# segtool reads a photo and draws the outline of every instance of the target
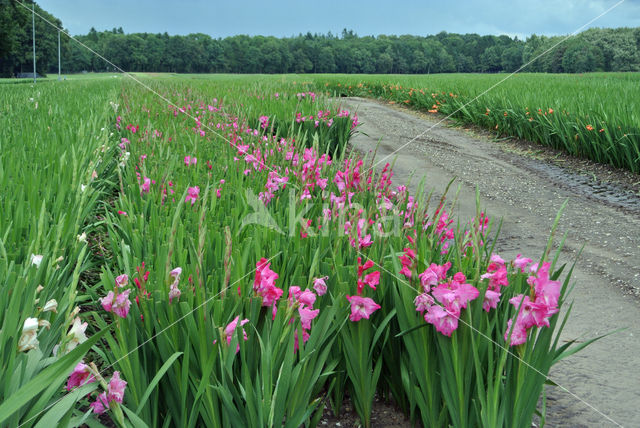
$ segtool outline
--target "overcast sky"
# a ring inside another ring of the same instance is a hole
[[[287,0],[283,1],[257,0],[171,0],[39,0],[38,4],[61,20],[72,35],[86,34],[92,26],[99,31],[121,26],[126,33],[143,32],[178,34],[205,33],[217,38],[240,34],[259,35],[290,36],[308,32],[340,34],[343,28],[352,29],[359,35],[401,34],[428,35],[444,31],[456,33],[506,34],[523,38],[531,34],[559,35],[572,33],[616,4],[619,0],[501,0],[463,1],[399,0],[390,1],[374,0]],[[620,5],[586,27],[640,27],[640,0],[624,0]]]

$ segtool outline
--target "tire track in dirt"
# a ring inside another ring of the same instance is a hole
[[[554,219],[563,202],[568,199],[568,204],[560,223],[557,236],[568,235],[559,261],[571,264],[582,247],[584,248],[573,275],[575,287],[570,297],[575,303],[561,340],[586,339],[623,327],[628,329],[602,339],[553,367],[550,378],[624,426],[640,426],[640,304],[640,197],[613,185],[591,186],[582,176],[547,163],[502,150],[499,144],[466,130],[439,125],[379,165],[394,161],[395,184],[408,183],[414,192],[422,176],[426,177],[426,185],[438,198],[454,176],[460,190],[456,213],[463,223],[475,216],[475,188],[480,190],[482,207],[494,219],[504,218],[497,251],[505,257],[513,257],[519,252],[536,259],[542,254]],[[417,114],[360,98],[342,98],[342,106],[357,113],[362,123],[360,131],[351,141],[353,148],[379,161],[434,125],[435,121]],[[602,416],[559,388],[548,387],[547,426],[595,427],[614,426]],[[449,197],[456,192],[454,183]]]

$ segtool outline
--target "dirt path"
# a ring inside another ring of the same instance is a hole
[[[569,201],[559,226],[559,236],[568,231],[561,261],[571,262],[584,244],[584,250],[573,276],[576,286],[571,296],[575,302],[572,314],[563,334],[564,339],[588,338],[623,327],[628,329],[596,342],[579,353],[556,365],[550,374],[550,378],[593,406],[597,411],[557,388],[548,388],[548,427],[594,427],[617,426],[598,412],[602,412],[619,424],[627,427],[640,426],[640,307],[637,296],[640,291],[640,197],[606,184],[592,184],[581,175],[504,149],[503,145],[464,129],[454,129],[439,125],[395,154],[394,182],[398,184],[411,180],[413,189],[422,176],[426,176],[427,188],[434,188],[438,197],[454,175],[461,186],[458,209],[461,222],[475,216],[475,188],[479,188],[485,211],[493,218],[503,218],[504,222],[497,250],[501,255],[511,257],[520,252],[535,259],[541,255],[556,214],[565,199]],[[364,153],[372,153],[378,144],[376,159],[380,160],[432,126],[435,121],[422,115],[358,98],[341,99],[344,107],[357,112],[362,124],[359,135],[352,139],[353,148]]]

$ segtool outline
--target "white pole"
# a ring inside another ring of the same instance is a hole
[[[35,15],[34,4],[32,4],[32,27],[33,49],[33,71],[34,85],[36,82],[36,58],[35,37]]]
[[[61,53],[60,42],[60,29],[58,32],[58,66],[59,64],[58,71],[58,79],[60,82],[61,78],[61,58],[60,51]]]

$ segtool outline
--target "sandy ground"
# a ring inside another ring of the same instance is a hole
[[[504,218],[497,251],[505,258],[521,253],[536,259],[542,254],[554,219],[563,202],[569,200],[559,226],[559,235],[568,233],[560,261],[571,263],[583,245],[584,249],[573,276],[575,287],[570,297],[575,303],[562,340],[587,339],[623,327],[627,329],[595,342],[577,354],[554,366],[549,378],[571,392],[548,386],[547,427],[573,427],[640,426],[640,216],[640,195],[630,189],[637,189],[640,177],[627,175],[626,188],[599,179],[611,175],[593,171],[586,176],[570,168],[556,166],[563,161],[562,155],[552,154],[555,164],[531,155],[531,149],[516,142],[497,142],[477,131],[438,125],[407,146],[403,145],[435,124],[437,119],[370,100],[355,98],[342,98],[343,107],[357,112],[361,122],[360,133],[352,139],[353,148],[365,154],[376,155],[376,161],[384,160],[378,167],[394,160],[394,184],[408,183],[414,191],[423,175],[429,188],[433,188],[436,196],[440,196],[451,179],[457,177],[455,186],[460,185],[457,213],[463,223],[475,215],[475,191],[479,189],[483,208],[493,218]],[[575,167],[570,158],[566,163]]]

